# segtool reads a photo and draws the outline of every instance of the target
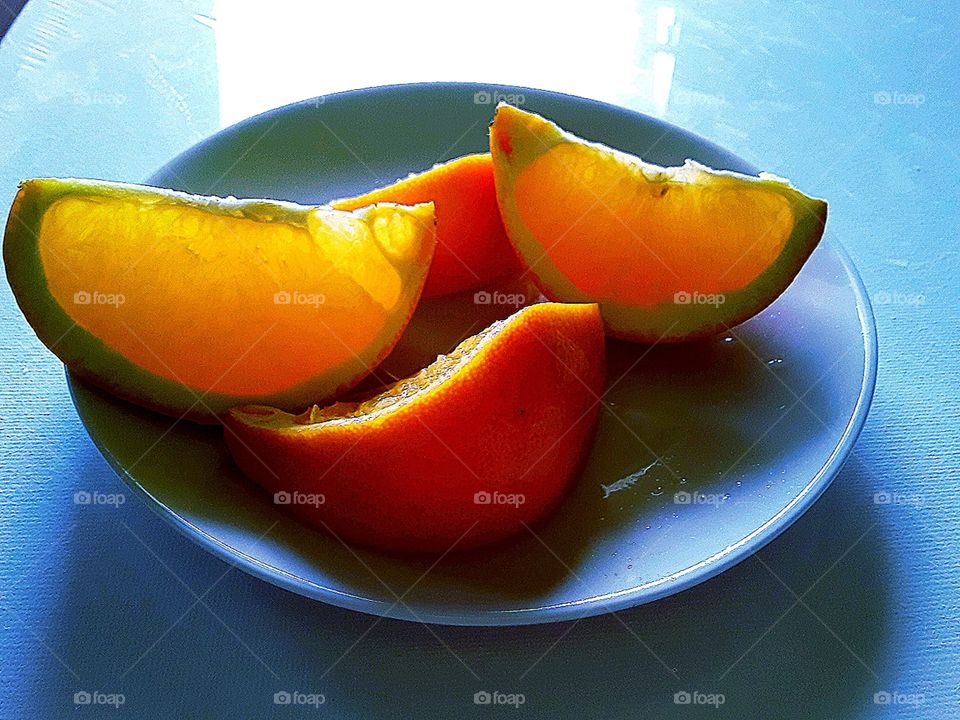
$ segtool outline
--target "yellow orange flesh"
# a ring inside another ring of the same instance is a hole
[[[691,288],[703,293],[724,293],[747,286],[779,256],[793,228],[795,218],[790,204],[782,195],[733,183],[700,184],[674,180],[667,172],[650,178],[647,168],[624,161],[614,153],[600,153],[588,145],[559,144],[531,163],[517,178],[515,187],[516,205],[525,224],[542,243],[548,258],[586,294],[619,302],[651,305],[672,300],[675,292]],[[603,250],[603,263],[585,257],[585,243]]]
[[[75,322],[119,354],[160,377],[200,390],[240,396],[262,395],[281,391],[310,379],[319,369],[347,365],[376,341],[391,314],[409,311],[397,307],[405,281],[406,267],[420,251],[425,226],[432,226],[432,208],[415,215],[387,204],[356,215],[328,210],[309,210],[303,222],[265,222],[236,214],[216,213],[178,203],[142,203],[132,199],[67,197],[55,201],[44,215],[39,234],[39,249],[50,293]]]

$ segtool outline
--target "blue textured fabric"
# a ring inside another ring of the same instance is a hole
[[[138,503],[92,446],[72,408],[59,362],[32,336],[4,283],[0,297],[0,718],[118,717],[478,717],[491,712],[527,717],[942,718],[960,717],[960,508],[956,492],[960,455],[958,180],[960,173],[957,12],[918,2],[772,4],[739,0],[728,4],[684,2],[659,35],[656,7],[635,10],[646,46],[613,52],[629,35],[622,25],[594,26],[589,18],[554,19],[594,38],[585,50],[558,45],[544,58],[524,53],[543,28],[528,14],[488,14],[481,31],[512,64],[495,66],[501,82],[548,84],[545,68],[576,52],[587,80],[554,81],[552,89],[592,94],[647,112],[657,111],[651,54],[670,51],[676,62],[665,117],[830,200],[828,231],[849,250],[874,300],[880,343],[879,379],[870,418],[852,456],[830,489],[802,519],[757,555],[701,586],[648,606],[579,622],[523,628],[457,629],[384,621],[307,601],[234,570],[178,534]],[[181,150],[218,128],[225,111],[215,43],[217,7],[186,3],[32,0],[0,46],[0,203],[6,208],[21,177],[48,175],[140,180]],[[399,27],[395,46],[360,48],[342,63],[368,63],[372,70],[344,82],[488,78],[484,56],[474,58],[470,77],[449,78],[442,64],[428,76],[396,78],[389,70],[397,53],[431,53],[429,40],[406,43]],[[336,67],[309,68],[330,85],[292,90],[283,101],[340,88]],[[481,691],[523,694],[523,706],[490,708],[473,703]],[[117,496],[115,504],[78,505],[77,491]],[[637,64],[627,89],[615,85],[623,55]],[[283,74],[283,56],[263,50],[262,63]],[[677,700],[724,702],[719,708],[678,705]],[[258,12],[291,12],[283,2]]]

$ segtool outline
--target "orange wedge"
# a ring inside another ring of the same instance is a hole
[[[589,451],[605,375],[603,326],[596,305],[545,303],[527,307],[468,339],[427,368],[367,401],[316,407],[298,417],[270,407],[252,406],[233,409],[225,419],[225,438],[241,469],[305,522],[353,542],[391,550],[435,553],[486,545],[522,531],[557,507]]]
[[[3,244],[7,276],[22,311],[42,341],[75,373],[126,398],[170,414],[210,422],[230,406],[246,402],[265,402],[297,411],[355,384],[389,352],[407,323],[420,295],[435,245],[433,208],[430,204],[412,207],[384,204],[352,213],[269,201],[202,197],[153,188],[96,181],[42,179],[23,182],[11,209]]]
[[[519,264],[506,237],[495,197],[492,162],[489,154],[475,154],[461,157],[385,187],[354,198],[334,201],[331,205],[340,210],[353,210],[379,202],[391,202],[410,205],[426,202],[435,203],[437,219],[437,247],[424,291],[424,298],[431,298],[478,287],[519,268]]]
[[[506,105],[498,106],[490,135],[498,202],[510,241],[535,281],[548,298],[573,302],[599,302],[609,335],[646,342],[686,340],[722,331],[761,311],[787,288],[821,238],[827,213],[827,203],[800,193],[783,180],[767,174],[756,177],[714,170],[691,161],[680,167],[661,167],[605,146],[580,139],[538,115]]]

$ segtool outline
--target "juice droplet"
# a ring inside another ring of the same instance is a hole
[[[781,358],[773,358],[767,361],[767,365],[774,366],[779,365],[783,363],[783,359]]]

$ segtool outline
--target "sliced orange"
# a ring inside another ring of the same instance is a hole
[[[507,239],[497,205],[494,187],[492,162],[489,154],[467,155],[361,196],[332,202],[332,207],[343,210],[353,210],[379,202],[391,202],[409,205],[433,201],[436,207],[437,221],[437,247],[424,291],[424,298],[431,298],[481,286],[520,267]]]
[[[557,506],[589,451],[605,375],[603,326],[596,305],[544,303],[522,309],[467,340],[427,368],[364,402],[336,404],[295,416],[270,407],[251,406],[234,409],[225,417],[225,438],[241,469],[305,522],[353,542],[391,550],[441,553],[495,542],[523,530],[524,525],[536,522]]]
[[[711,169],[689,160],[683,166],[665,168],[571,134],[537,115],[504,104],[497,108],[490,136],[498,201],[510,241],[545,295],[556,300],[599,303],[610,335],[647,342],[684,340],[719,332],[756,314],[785,291],[821,238],[826,218],[827,203],[800,193],[782,179],[763,173],[758,177]]]
[[[204,197],[153,188],[96,181],[41,179],[22,183],[11,210],[4,239],[4,258],[9,282],[24,314],[42,341],[76,373],[128,399],[174,415],[209,421],[238,402],[265,402],[298,411],[357,382],[389,352],[405,326],[420,295],[435,245],[433,208],[430,204],[409,208],[385,203],[354,213],[270,201]]]

